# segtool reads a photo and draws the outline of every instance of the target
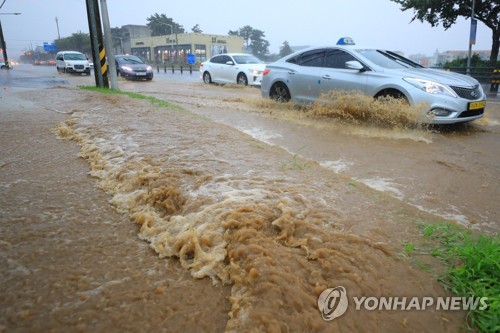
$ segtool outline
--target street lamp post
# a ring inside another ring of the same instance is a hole
[[[177,57],[179,57],[178,41],[177,34],[177,30],[175,30],[176,43],[176,47]],[[174,33],[173,26],[173,25],[167,23],[161,22],[158,23],[161,24],[169,26],[171,30],[171,34],[172,34]]]
[[[6,43],[4,38],[2,26],[0,20],[0,45],[2,48],[3,56],[5,64],[5,67],[3,68],[10,69],[11,67],[8,60],[8,59],[6,47]],[[19,15],[22,13],[0,13],[0,15]]]
[[[122,37],[112,36],[112,38],[118,39],[120,42],[120,54],[123,54],[124,53],[123,44],[123,39]],[[113,44],[115,48],[115,53],[116,51],[116,46],[113,42]]]

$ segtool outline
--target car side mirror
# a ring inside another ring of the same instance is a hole
[[[356,61],[349,61],[345,63],[345,65],[347,69],[351,69],[360,71],[364,71],[364,67],[360,62]]]
[[[228,61],[227,60],[226,65],[234,65],[233,61]]]

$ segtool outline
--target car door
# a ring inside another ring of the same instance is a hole
[[[223,55],[223,61],[221,65],[221,80],[222,80],[226,83],[236,83],[236,65],[235,61],[231,57],[227,55]],[[226,63],[230,62],[233,64],[228,64]]]
[[[367,77],[366,72],[347,68],[345,64],[349,61],[358,61],[355,57],[346,51],[341,49],[329,49],[326,53],[324,65],[321,71],[321,87],[320,91],[322,95],[332,90],[356,91],[366,93],[366,89]]]
[[[62,53],[58,53],[56,56],[56,67],[59,69],[61,69],[65,67],[63,58],[63,54]]]
[[[213,57],[213,58],[209,60],[209,66],[208,70],[211,76],[213,82],[221,82],[221,77],[222,65],[223,57],[222,55],[218,55]]]
[[[288,85],[292,98],[296,101],[303,103],[313,103],[320,93],[320,76],[325,54],[325,49],[314,49],[316,50],[306,51],[289,62],[296,64],[289,67],[287,78],[288,76]]]

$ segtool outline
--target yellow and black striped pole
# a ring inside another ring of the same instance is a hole
[[[99,54],[101,70],[103,81],[105,87],[109,88],[108,71],[108,67],[106,61],[106,54],[104,46],[101,43],[99,46]]]
[[[500,83],[500,69],[498,68],[497,68],[493,70],[491,83],[490,92],[498,92]]]

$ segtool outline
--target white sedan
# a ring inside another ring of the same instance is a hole
[[[213,83],[218,83],[222,84],[227,83],[236,83],[242,85],[249,85],[260,86],[265,65],[263,62],[254,56],[249,54],[228,53],[226,54],[219,54],[204,62],[200,66],[200,71],[201,77],[206,84]]]

